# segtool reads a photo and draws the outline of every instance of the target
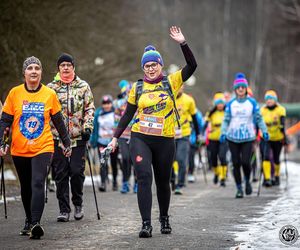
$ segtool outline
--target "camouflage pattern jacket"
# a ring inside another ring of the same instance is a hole
[[[57,94],[59,100],[62,106],[62,111],[67,129],[69,132],[72,147],[79,145],[82,140],[81,134],[87,129],[93,130],[93,125],[94,113],[95,109],[93,95],[90,88],[89,84],[83,80],[82,81],[78,76],[69,84],[64,83],[56,77],[53,82],[49,83],[47,86],[54,90]],[[59,140],[59,136],[57,131],[51,123],[52,134],[55,140]]]

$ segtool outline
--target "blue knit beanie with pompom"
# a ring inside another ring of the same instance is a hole
[[[161,66],[165,65],[163,64],[163,60],[160,54],[153,45],[149,45],[145,47],[143,57],[142,55],[141,63],[141,67],[144,68],[144,65],[148,62],[156,62],[160,64]]]

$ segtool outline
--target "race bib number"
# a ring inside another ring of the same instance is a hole
[[[20,132],[21,132],[23,136],[30,140],[35,139],[40,136],[44,128],[44,120],[45,122],[44,114],[45,104],[43,103],[37,103],[31,102],[33,103],[23,103],[22,110],[22,116],[21,116],[19,125],[20,127]]]
[[[163,117],[159,117],[147,115],[141,115],[140,118],[140,132],[151,135],[162,135],[164,123],[164,119]]]

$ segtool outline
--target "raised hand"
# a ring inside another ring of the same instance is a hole
[[[176,26],[172,26],[170,29],[170,37],[177,42],[181,44],[181,43],[185,42],[185,38],[183,34],[182,33],[180,28]]]

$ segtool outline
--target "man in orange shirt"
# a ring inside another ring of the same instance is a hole
[[[19,177],[21,189],[21,196],[26,216],[25,225],[19,234],[24,235],[30,235],[30,239],[38,239],[44,235],[44,231],[40,224],[41,219],[44,207],[45,187],[45,183],[47,172],[47,166],[49,166],[51,157],[54,151],[54,143],[49,122],[51,120],[59,132],[60,137],[64,147],[64,153],[67,157],[71,154],[70,141],[63,119],[61,112],[61,107],[55,92],[41,83],[42,67],[40,60],[35,57],[29,57],[24,61],[23,68],[25,83],[19,85],[13,88],[9,93],[3,106],[3,111],[0,123],[0,156],[4,156],[7,153],[8,147],[3,139],[7,136],[10,126],[12,131],[11,155]]]

